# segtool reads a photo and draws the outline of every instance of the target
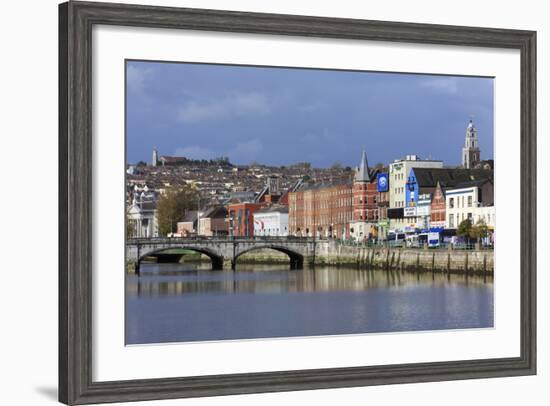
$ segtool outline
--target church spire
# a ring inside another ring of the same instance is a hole
[[[465,168],[474,168],[480,161],[480,151],[478,145],[477,134],[477,130],[474,124],[471,118],[466,129],[465,143],[462,152],[462,166]]]
[[[367,155],[365,151],[364,149],[361,158],[360,165],[355,177],[355,180],[359,182],[371,182],[371,171],[368,165]]]

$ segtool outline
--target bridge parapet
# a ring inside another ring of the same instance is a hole
[[[197,251],[210,257],[213,264],[213,269],[221,269],[223,264],[230,264],[233,270],[238,257],[250,251],[261,249],[273,249],[289,255],[291,267],[295,269],[301,269],[305,263],[313,263],[318,250],[326,251],[328,246],[333,241],[303,237],[257,237],[247,238],[231,237],[227,238],[215,237],[193,237],[191,238],[171,238],[129,239],[126,244],[126,261],[135,263],[137,272],[139,272],[139,264],[144,257],[153,255],[169,249],[179,248]]]

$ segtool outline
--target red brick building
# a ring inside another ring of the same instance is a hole
[[[375,229],[378,216],[376,172],[368,167],[366,153],[363,152],[360,166],[354,177],[345,178],[338,182],[303,187],[296,191],[289,193],[289,230],[291,235],[304,236],[331,237],[341,239],[348,239],[355,233],[367,236],[372,233],[370,228]]]
[[[250,237],[254,235],[254,229],[253,214],[257,211],[270,204],[266,202],[258,203],[244,202],[242,203],[238,203],[230,204],[227,209],[228,210],[229,226],[229,235],[239,237]]]
[[[300,236],[332,237],[337,238],[349,238],[350,229],[349,225],[353,217],[353,185],[350,177],[330,184],[313,185],[305,186],[294,192],[289,193],[288,199],[289,203],[289,231],[291,235]]]
[[[377,184],[377,170],[369,168],[366,152],[363,151],[359,167],[355,175],[353,187],[353,220],[350,226],[351,230],[351,235],[355,240],[362,241],[377,237],[378,225],[378,205],[377,201],[378,197]]]
[[[378,217],[377,194],[378,196],[376,177],[376,170],[369,169],[366,153],[364,150],[359,168],[356,174],[353,186],[353,221],[377,222]]]
[[[430,223],[431,227],[445,227],[446,215],[446,205],[445,196],[442,188],[438,181],[433,194],[431,205],[431,214]]]

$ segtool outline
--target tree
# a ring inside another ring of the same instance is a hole
[[[488,227],[484,220],[480,219],[476,224],[471,227],[470,236],[473,238],[477,240],[485,238],[488,236]]]
[[[331,167],[331,170],[340,170],[342,169],[342,165],[341,162],[337,161],[333,163]]]
[[[139,161],[136,165],[138,167],[143,167],[147,166],[147,163],[143,161]]]
[[[228,157],[226,156],[222,156],[215,158],[210,161],[212,164],[216,164],[222,166],[229,166],[231,165]]]
[[[470,220],[471,219],[464,219],[459,225],[456,232],[458,236],[466,238],[467,242],[469,242],[469,239],[471,235],[472,224]]]
[[[166,235],[175,232],[177,228],[177,222],[182,221],[189,210],[197,208],[198,202],[198,191],[194,188],[186,185],[182,187],[170,189],[160,197],[157,203],[157,213],[159,232],[160,235]]]

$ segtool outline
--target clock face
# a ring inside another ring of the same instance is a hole
[[[380,185],[381,187],[385,187],[386,185],[387,180],[386,179],[385,177],[381,177],[379,180]]]

